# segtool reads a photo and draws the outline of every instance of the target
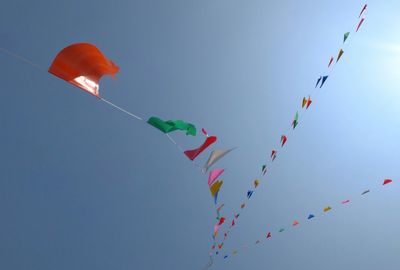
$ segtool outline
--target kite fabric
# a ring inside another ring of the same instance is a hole
[[[271,155],[272,162],[275,160],[277,155],[277,151],[276,150],[272,150]]]
[[[360,195],[364,195],[370,192],[370,190],[367,190],[361,193],[363,194]]]
[[[308,109],[312,102],[311,98],[310,97],[309,95],[307,102],[306,109],[307,110]]]
[[[224,216],[223,218],[222,216],[219,220],[219,222],[218,226],[222,226],[220,225],[224,224],[225,220]]]
[[[212,195],[212,197],[216,197],[215,196],[220,189],[223,184],[223,181],[219,180],[218,180],[210,187],[210,191]]]
[[[299,221],[295,220],[293,223],[293,226],[296,226],[300,224]]]
[[[334,58],[332,57],[331,57],[329,62],[328,67],[329,68],[333,62]]]
[[[214,204],[216,205],[218,201],[218,198],[219,190],[218,190],[215,195],[214,198]]]
[[[307,99],[304,97],[303,96],[302,104],[302,108],[304,108],[307,103]]]
[[[365,19],[366,18],[362,18],[359,23],[357,27],[356,32],[358,32],[358,31],[362,25]]]
[[[224,150],[216,150],[212,151],[206,163],[204,164],[203,169],[204,172],[207,172],[209,168],[213,165],[219,160],[229,153],[235,149],[236,148],[230,148],[232,149]]]
[[[279,233],[284,232],[286,230],[283,228],[282,227],[279,231]]]
[[[315,217],[313,214],[311,214],[308,216],[308,220],[309,220]]]
[[[217,137],[215,136],[209,136],[211,137],[207,137],[205,141],[200,147],[196,149],[190,150],[185,151],[184,153],[189,159],[193,161],[197,156],[201,154],[204,150],[217,141]]]
[[[337,61],[335,62],[338,62],[342,56],[344,52],[343,49],[340,49],[339,53],[338,54]]]
[[[320,88],[322,88],[328,78],[328,74],[327,76],[323,76],[322,81],[321,83]]]
[[[267,167],[268,166],[264,165],[262,167],[262,174],[265,175],[267,171]]]
[[[343,42],[344,44],[348,38],[350,34],[350,32],[346,32],[344,35]]]
[[[293,129],[295,129],[298,124],[298,118],[299,116],[297,111],[296,114],[292,123]]]
[[[94,45],[87,43],[76,43],[78,44],[73,44],[61,50],[56,56],[48,70],[48,72],[63,80],[64,80],[99,98],[100,98],[99,91],[99,82],[103,75],[111,75],[113,78],[120,68],[110,60],[106,58],[100,50]]]
[[[215,169],[213,170],[209,173],[208,184],[210,188],[211,186],[214,182],[224,171],[224,169]]]
[[[327,212],[331,210],[332,208],[328,206],[329,207],[326,207],[322,210],[325,212]]]
[[[284,135],[282,135],[281,138],[281,146],[282,148],[285,144],[287,140],[287,137]]]
[[[346,204],[350,202],[350,200],[344,200],[340,203],[342,204]]]
[[[253,191],[249,190],[247,193],[247,198],[250,199],[253,193]]]
[[[266,238],[271,238],[272,236],[271,232],[268,232]]]
[[[385,185],[389,184],[393,182],[391,179],[385,179],[383,183],[383,185]]]
[[[254,183],[254,187],[257,188],[258,187],[260,183],[259,180],[255,180]]]
[[[360,13],[358,18],[360,18],[366,10],[368,6],[369,5],[365,4]]]
[[[186,135],[190,135],[195,136],[196,134],[196,128],[193,124],[185,122],[181,120],[171,120],[165,121],[159,118],[155,117],[150,117],[147,122],[147,123],[163,132],[164,133],[169,133],[178,130],[186,131]]]
[[[319,84],[322,79],[322,77],[321,75],[317,81],[316,86],[315,84],[315,88],[318,87]]]

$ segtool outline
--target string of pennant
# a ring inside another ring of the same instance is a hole
[[[291,127],[285,133],[281,135],[279,147],[272,149],[269,159],[270,164],[268,166],[268,163],[261,165],[260,177],[252,182],[252,188],[246,192],[246,200],[240,204],[240,208],[234,213],[229,226],[222,234],[223,238],[220,243],[217,242],[217,238],[219,234],[220,229],[225,222],[226,218],[221,216],[221,210],[224,205],[217,207],[217,223],[214,225],[212,237],[213,241],[210,254],[212,256],[213,254],[218,255],[218,251],[213,252],[215,249],[220,250],[223,248],[224,244],[232,230],[236,225],[239,217],[246,207],[248,202],[255,192],[261,182],[259,179],[266,175],[270,171],[273,164],[278,155],[278,151],[276,149],[284,147],[288,140],[288,134],[294,131],[298,125],[301,114],[306,112],[315,100],[315,98],[319,92],[314,95],[314,92],[322,88],[331,74],[333,66],[341,59],[344,53],[344,46],[347,42],[350,36],[350,32],[346,32],[343,36],[342,46],[338,53],[335,62],[333,56],[330,57],[327,66],[328,70],[327,75],[323,75],[319,76],[313,89],[313,92],[307,97],[303,97],[301,104],[301,110],[296,112],[291,123]],[[365,15],[367,8],[367,4],[365,4],[362,9],[358,17],[358,22],[353,35],[358,32],[365,20],[364,14]],[[210,172],[208,183],[215,181],[223,172],[223,169],[216,169]],[[221,182],[219,188],[223,185]],[[216,183],[219,183],[217,179]]]

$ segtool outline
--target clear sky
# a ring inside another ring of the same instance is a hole
[[[239,147],[217,165],[226,168],[220,201],[226,203],[223,214],[230,217],[244,199],[251,182],[259,175],[260,167],[291,122],[303,96],[311,92],[316,78],[327,71],[326,66],[331,55],[336,55],[342,43],[343,33],[354,30],[364,1],[230,0],[179,0],[105,1],[3,0],[0,11],[0,46],[26,57],[46,69],[59,50],[72,43],[87,42],[95,44],[121,68],[116,80],[104,78],[100,91],[105,98],[143,117],[158,116],[165,119],[185,119],[219,137],[217,148]],[[158,130],[126,116],[71,85],[4,54],[0,54],[1,89],[0,100],[0,269],[15,270],[201,269],[207,261],[215,213],[205,177]],[[400,3],[394,0],[370,1],[366,21],[361,31],[350,39],[344,55],[302,122],[291,136],[268,177],[264,179],[225,246],[226,253],[264,237],[267,231],[285,227],[286,232],[229,260],[216,260],[214,269],[285,269],[329,270],[333,269],[394,270],[400,265],[399,184],[383,190],[379,186],[385,177],[399,181],[400,139],[400,70]],[[204,138],[175,133],[173,137],[188,149],[197,147]],[[340,207],[339,201],[348,197],[358,199],[347,207]],[[334,208],[331,213],[322,216],[321,209],[329,204]],[[306,222],[306,218],[311,211],[318,216],[313,222]],[[296,229],[289,228],[295,218],[302,224]],[[374,191],[362,198],[358,195],[366,189]],[[205,154],[198,159],[201,164],[207,158]]]

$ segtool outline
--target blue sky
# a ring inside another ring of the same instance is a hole
[[[304,95],[309,94],[318,76],[325,72],[329,57],[338,53],[344,33],[355,28],[363,1],[236,1],[149,0],[145,1],[6,1],[0,11],[0,46],[26,57],[46,69],[59,50],[72,43],[87,42],[95,44],[121,68],[118,79],[103,78],[100,91],[105,98],[143,117],[157,116],[167,119],[183,119],[206,129],[219,137],[218,148],[239,147],[218,164],[226,169],[220,200],[226,203],[224,215],[229,216],[242,202],[251,182],[258,176],[261,165],[290,123]],[[0,53],[1,89],[0,102],[0,269],[31,269],[200,269],[207,261],[215,215],[205,178],[160,132],[117,111],[65,82]],[[400,262],[398,205],[400,201],[398,184],[381,191],[380,185],[384,178],[399,179],[398,163],[400,159],[399,92],[400,73],[399,2],[368,1],[369,8],[363,30],[350,39],[342,59],[317,97],[305,119],[291,135],[284,151],[250,202],[225,247],[227,252],[263,237],[267,231],[289,226],[295,218],[300,220],[301,226],[227,261],[217,260],[214,269],[396,269]],[[190,137],[178,133],[173,135],[186,149],[197,147],[203,140],[202,136]],[[333,205],[335,210],[308,223],[304,219],[311,212],[318,213],[327,205]],[[347,197],[358,199],[348,207],[339,207],[338,202]],[[377,190],[361,199],[358,194],[366,189]],[[200,163],[206,159],[206,154],[198,158]]]

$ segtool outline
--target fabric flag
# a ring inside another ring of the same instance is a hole
[[[367,190],[365,191],[360,195],[364,195],[370,192],[370,190]]]
[[[222,216],[219,220],[219,222],[218,226],[222,226],[220,225],[224,224],[225,220],[224,216],[223,218]]]
[[[281,138],[281,146],[282,148],[285,144],[287,140],[287,137],[284,135],[282,135]]]
[[[225,254],[224,259],[227,259],[228,257],[228,255],[226,255]]]
[[[235,214],[235,219],[239,219],[237,218],[241,215],[239,214]]]
[[[365,12],[367,8],[367,4],[365,4],[360,13],[358,18],[360,18],[364,12]]]
[[[312,101],[309,95],[307,102],[306,109],[308,109],[312,102]]]
[[[293,226],[296,226],[300,224],[299,221],[295,220],[293,223]]]
[[[330,211],[332,208],[328,206],[329,207],[324,208],[323,211],[326,212]]]
[[[255,180],[254,183],[254,187],[257,188],[258,187],[260,182],[258,181],[260,180]]]
[[[307,103],[307,99],[304,97],[303,96],[302,104],[302,108],[304,108]]]
[[[282,227],[279,231],[279,233],[284,232],[286,230],[283,228]]]
[[[271,238],[272,236],[271,232],[268,232],[266,238]]]
[[[218,180],[210,187],[210,191],[212,195],[212,197],[216,197],[215,196],[220,189],[223,184],[223,181],[219,180]]]
[[[247,198],[250,199],[253,193],[253,191],[249,190],[247,193]]]
[[[272,161],[274,161],[277,155],[277,151],[276,150],[272,150],[271,155]]]
[[[203,168],[203,172],[205,172],[214,164],[219,160],[230,152],[236,148],[230,148],[232,149],[224,150],[216,150],[212,151],[207,161],[204,165]]]
[[[203,134],[207,137],[209,137],[208,133],[207,132],[203,127],[201,130]]]
[[[214,182],[224,171],[224,169],[215,169],[213,170],[209,173],[208,184],[210,188],[211,186]]]
[[[218,248],[221,249],[222,249],[222,248],[224,244],[225,243],[222,243],[218,245]]]
[[[350,32],[346,32],[344,35],[343,42],[344,44],[348,38],[350,34]]]
[[[343,204],[347,204],[351,201],[349,200],[344,200],[340,203]]]
[[[317,81],[316,86],[315,84],[315,89],[317,87],[322,79],[322,77],[321,75]]]
[[[311,213],[308,217],[308,220],[313,219],[315,216],[312,214]]]
[[[299,117],[298,112],[296,112],[294,119],[292,123],[293,129],[295,129],[298,124],[298,115]]]
[[[329,62],[328,67],[329,68],[333,62],[334,58],[332,57],[331,57]]]
[[[185,122],[181,120],[171,120],[165,121],[159,118],[155,117],[150,117],[147,122],[149,124],[158,129],[164,133],[169,133],[173,131],[178,130],[186,131],[186,135],[190,135],[195,136],[196,134],[196,127],[192,124]]]
[[[209,136],[211,137],[207,137],[205,141],[199,148],[191,150],[188,150],[184,152],[187,157],[191,160],[193,161],[193,160],[207,148],[218,140],[216,136]]]
[[[267,171],[267,167],[268,166],[264,165],[262,167],[262,174],[265,175]]]
[[[357,27],[356,31],[357,33],[363,23],[365,19],[366,18],[362,18],[359,23]]]
[[[238,251],[237,253],[237,250],[235,250],[231,253],[234,255],[237,255]]]
[[[328,78],[328,74],[327,76],[323,76],[321,86],[320,84],[320,88],[322,88]]]
[[[214,197],[214,202],[216,206],[218,198],[219,191],[217,191]]]
[[[261,243],[260,242],[260,240],[258,240],[254,243],[257,244]]]
[[[337,61],[335,62],[338,62],[342,56],[344,52],[343,49],[340,49],[339,53],[338,54]]]
[[[389,184],[393,182],[391,179],[385,179],[383,183],[383,185],[385,185]]]
[[[235,224],[235,219],[233,219],[231,225],[232,228]]]
[[[214,225],[214,236],[216,236],[216,234],[217,234],[219,230],[219,226],[218,225]]]
[[[48,70],[49,73],[99,98],[100,98],[99,91],[99,83],[101,78],[106,75],[109,75],[115,78],[115,74],[119,72],[119,67],[105,56],[95,45],[87,43],[77,43],[66,47],[57,54]]]
[[[241,204],[241,209],[244,209],[245,207],[245,203]]]
[[[216,210],[219,217],[219,215],[221,210],[224,206],[224,204],[220,205]]]

